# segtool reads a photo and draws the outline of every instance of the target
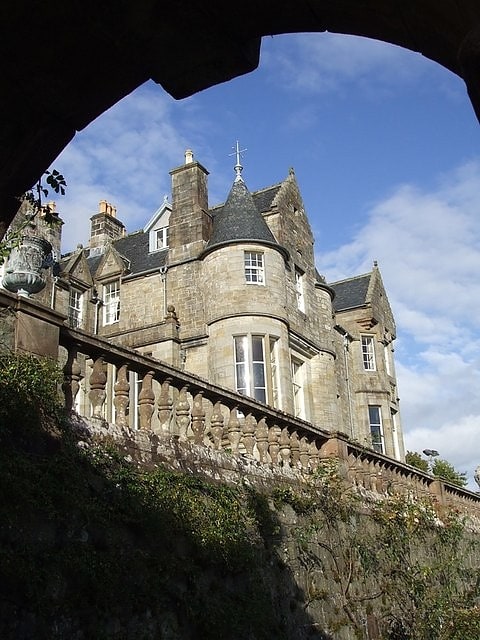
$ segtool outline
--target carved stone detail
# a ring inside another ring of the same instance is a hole
[[[227,435],[231,446],[232,453],[238,454],[239,446],[241,435],[240,422],[238,418],[237,412],[237,408],[235,406],[230,412]]]
[[[172,416],[172,409],[173,403],[170,394],[170,389],[171,379],[167,378],[162,384],[158,399],[158,409],[157,413],[159,422],[159,428],[161,433],[168,434],[170,433],[170,428]]]
[[[152,384],[154,373],[153,371],[148,371],[143,377],[141,390],[138,398],[139,426],[140,430],[151,430],[151,420],[154,410],[154,406],[155,396],[152,388]]]
[[[129,394],[130,386],[128,380],[128,370],[127,365],[123,365],[118,369],[117,376],[117,380],[114,386],[115,423],[121,427],[128,427],[127,412],[129,404]]]
[[[210,430],[212,435],[214,447],[215,450],[221,450],[222,446],[223,435],[224,429],[224,418],[223,414],[221,410],[221,404],[218,400],[213,407],[213,411],[211,417],[211,423]]]
[[[256,421],[253,415],[250,412],[246,417],[244,423],[242,431],[243,433],[242,440],[247,456],[253,457],[253,451],[255,444],[255,438],[254,436],[256,428]]]
[[[287,428],[285,427],[281,432],[279,439],[280,451],[280,455],[282,463],[282,466],[286,467],[290,467],[290,456],[291,452],[290,443],[290,436]]]
[[[179,440],[183,441],[187,441],[187,433],[190,422],[190,406],[187,395],[188,390],[188,386],[185,386],[180,390],[176,405],[175,411],[176,415],[176,421],[178,432]]]
[[[268,429],[265,418],[263,418],[257,423],[256,437],[256,441],[259,458],[260,462],[263,463],[267,462],[268,448]]]
[[[193,400],[192,413],[192,429],[194,436],[194,440],[195,444],[203,444],[204,435],[205,431],[205,411],[203,408],[203,392],[198,392],[195,396]]]
[[[107,379],[106,370],[105,372],[106,366],[101,356],[95,360],[89,382],[90,386],[89,398],[91,403],[92,413],[92,417],[98,418],[102,418],[102,411],[106,396],[105,388]]]
[[[279,437],[281,433],[281,428],[275,425],[269,429],[268,436],[268,440],[269,452],[272,464],[277,465],[279,462],[279,452],[280,450]]]
[[[77,351],[73,349],[68,352],[67,362],[63,368],[64,378],[62,385],[65,401],[65,407],[67,411],[71,411],[74,409],[76,396],[80,388],[81,372],[81,368],[77,360]]]

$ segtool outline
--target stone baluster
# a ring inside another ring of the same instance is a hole
[[[139,426],[140,430],[151,430],[151,421],[154,411],[155,395],[152,386],[154,371],[148,371],[143,377],[141,389],[138,398]]]
[[[242,432],[243,432],[242,438],[242,442],[245,448],[246,453],[248,457],[253,457],[253,453],[255,442],[256,421],[253,415],[250,412],[246,417],[244,421]]]
[[[178,432],[179,440],[182,441],[187,441],[187,433],[190,422],[190,406],[187,395],[188,389],[188,385],[186,385],[180,390],[175,409],[176,417],[176,423]]]
[[[199,445],[203,443],[205,431],[205,411],[203,408],[203,391],[199,391],[195,396],[193,400],[192,413],[192,429],[194,436],[194,443]]]
[[[89,397],[91,405],[92,417],[97,418],[103,418],[102,413],[103,406],[106,398],[106,393],[105,389],[106,385],[107,377],[105,369],[105,364],[101,356],[94,361],[92,373],[89,380],[90,386]]]
[[[237,408],[235,406],[230,412],[227,434],[229,442],[231,447],[232,453],[238,454],[241,435],[240,422],[238,418],[237,412]]]
[[[309,465],[311,470],[314,471],[318,468],[319,460],[319,449],[317,445],[315,438],[309,445],[309,451],[308,449],[309,459]]]
[[[299,457],[301,466],[303,470],[307,470],[309,461],[309,444],[305,435],[299,440]]]
[[[126,364],[120,367],[117,372],[117,379],[114,388],[114,398],[113,402],[115,407],[115,423],[122,428],[128,427],[127,415],[127,411],[129,404],[129,394],[130,386],[128,380],[128,368]]]
[[[296,468],[300,466],[300,450],[298,434],[295,430],[290,437],[291,459],[291,467]]]
[[[65,401],[65,408],[68,412],[74,410],[76,397],[80,388],[81,372],[81,368],[78,362],[76,350],[71,349],[68,353],[67,361],[63,368],[64,378],[62,385]]]
[[[290,467],[291,452],[290,443],[290,436],[287,428],[285,427],[281,432],[279,438],[280,452],[280,456],[282,463],[282,467]]]
[[[268,446],[268,429],[265,418],[263,418],[257,423],[256,437],[256,441],[259,458],[260,462],[263,463],[267,462]]]
[[[217,401],[214,406],[210,421],[211,423],[210,430],[212,435],[213,441],[214,449],[218,451],[222,448],[223,435],[224,431],[224,417],[221,408],[221,402]]]
[[[269,452],[272,464],[275,465],[279,464],[279,453],[280,449],[279,438],[281,430],[277,425],[275,425],[269,429],[268,434],[268,440]]]
[[[162,434],[170,434],[170,429],[172,414],[172,407],[173,403],[170,394],[170,387],[171,379],[167,378],[161,385],[161,389],[158,398],[157,406],[158,406],[157,414],[159,422],[159,429]]]

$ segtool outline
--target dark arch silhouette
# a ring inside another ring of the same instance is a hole
[[[253,70],[258,66],[261,37],[272,34],[327,31],[364,36],[389,42],[419,52],[449,69],[464,79],[475,112],[480,120],[480,3],[476,0],[315,0],[243,0],[235,4],[224,0],[162,0],[110,0],[55,3],[51,0],[19,0],[1,6],[0,48],[2,64],[0,163],[0,238],[19,206],[15,198],[29,188],[73,137],[99,115],[148,79],[153,79],[175,98],[181,98]]]

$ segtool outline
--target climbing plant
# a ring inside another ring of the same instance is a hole
[[[287,502],[301,518],[293,530],[299,560],[305,571],[305,606],[311,609],[323,602],[329,618],[329,629],[334,636],[342,629],[349,629],[358,639],[407,640],[444,640],[455,637],[478,638],[479,616],[474,599],[480,595],[478,588],[478,571],[469,567],[468,560],[477,544],[474,536],[470,534],[463,519],[454,511],[448,511],[439,518],[433,503],[410,494],[392,494],[380,500],[372,496],[361,498],[344,484],[335,461],[329,460],[321,466],[312,483],[298,495],[282,491],[275,492],[278,507]],[[457,619],[461,619],[462,636],[453,635]]]

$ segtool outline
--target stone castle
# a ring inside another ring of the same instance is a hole
[[[208,201],[207,171],[187,150],[184,164],[171,171],[172,185],[171,203],[166,199],[141,231],[127,234],[112,205],[101,200],[98,213],[91,218],[90,244],[63,257],[44,291],[38,296],[44,303],[65,315],[70,326],[162,361],[247,396],[330,431],[341,431],[364,446],[401,461],[405,459],[393,355],[395,323],[378,267],[375,262],[371,272],[328,284],[314,266],[314,240],[293,170],[281,183],[250,193],[242,177],[242,166],[237,152],[236,176],[225,203],[210,209]],[[130,407],[138,405],[139,381],[130,381]],[[55,251],[60,252],[60,230],[49,233]],[[106,419],[114,420],[114,402],[105,402]],[[130,426],[136,428],[137,411],[130,410]],[[78,403],[88,403],[85,389],[78,395]]]

